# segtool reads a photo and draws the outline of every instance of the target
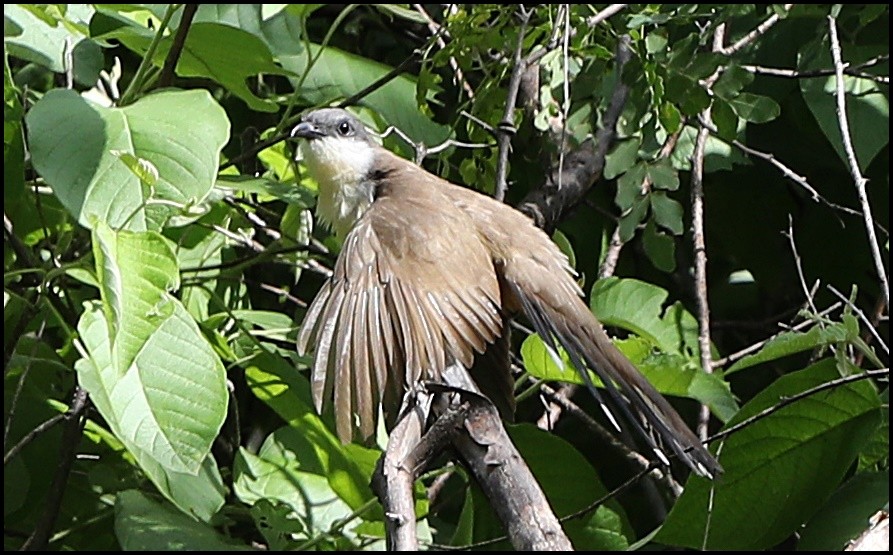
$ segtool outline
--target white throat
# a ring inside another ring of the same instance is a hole
[[[359,218],[372,203],[374,191],[372,182],[368,176],[374,162],[375,148],[362,139],[337,137],[321,137],[315,139],[302,141],[301,148],[303,159],[311,175],[319,183],[319,191],[317,213],[324,224],[333,229],[338,237],[344,238]]]

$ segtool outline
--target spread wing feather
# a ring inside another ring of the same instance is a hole
[[[480,353],[502,333],[503,318],[500,309],[500,289],[492,262],[469,219],[460,211],[442,211],[437,203],[448,202],[431,190],[420,198],[414,197],[412,225],[407,221],[405,201],[399,204],[382,195],[363,215],[346,238],[333,274],[309,308],[297,343],[301,352],[315,351],[316,356],[311,373],[313,397],[319,411],[333,400],[338,435],[342,441],[369,440],[375,433],[379,402],[384,398],[398,400],[417,380],[438,379],[443,368],[454,360],[470,366],[476,352]]]

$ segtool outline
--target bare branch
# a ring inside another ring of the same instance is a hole
[[[87,392],[78,386],[74,390],[72,402],[69,409],[64,416],[67,421],[59,443],[59,460],[46,498],[43,503],[43,511],[36,524],[33,532],[20,548],[23,550],[46,550],[61,507],[62,499],[66,489],[66,485],[75,457],[75,452],[82,434],[83,416],[88,400]]]
[[[753,43],[775,25],[781,18],[780,14],[775,13],[761,23],[749,33],[734,43],[726,47],[721,47],[715,51],[726,56],[730,56],[736,53],[745,47]],[[786,11],[790,11],[794,4],[785,4],[783,6]]]
[[[888,279],[883,259],[875,232],[874,222],[866,188],[867,179],[862,176],[852,142],[846,110],[846,98],[843,71],[845,66],[842,60],[841,49],[837,32],[836,17],[828,15],[832,57],[836,72],[836,83],[837,115],[846,156],[862,209],[863,217],[869,241],[869,246],[880,282],[885,302],[889,305],[890,300]]]
[[[523,39],[533,10],[527,11],[521,9],[521,21],[518,31],[518,36],[513,57],[513,68],[507,89],[507,97],[503,117],[497,127],[498,154],[496,172],[496,181],[494,197],[498,200],[503,201],[507,188],[506,178],[508,170],[508,156],[512,138],[516,131],[514,127],[514,112],[522,77],[528,63],[522,56]]]
[[[704,162],[709,131],[706,127],[700,126],[691,160],[691,198],[695,292],[697,306],[697,318],[699,327],[698,340],[701,366],[704,372],[709,373],[713,372],[709,307],[707,292],[707,256],[704,231]],[[699,437],[703,440],[707,435],[710,416],[709,406],[702,404],[699,413],[697,429]],[[726,30],[726,26],[723,22],[714,31],[712,48],[714,52],[722,52]],[[721,68],[717,68],[711,76],[706,79],[704,87],[712,97],[712,87],[720,76]],[[700,113],[700,118],[705,121],[711,121],[711,106],[709,105]]]
[[[415,506],[413,495],[413,484],[416,477],[411,470],[402,463],[419,442],[427,415],[416,405],[405,412],[390,434],[387,448],[380,458],[372,480],[372,487],[381,501],[385,514],[385,523],[389,550],[418,550],[419,546],[416,533]]]
[[[165,60],[158,83],[158,87],[167,87],[172,85],[175,69],[183,48],[185,44],[187,35],[195,15],[199,6],[197,3],[187,3],[184,7],[184,11],[180,23]]]
[[[554,167],[543,185],[529,193],[517,208],[532,218],[536,224],[548,232],[552,231],[566,212],[580,201],[596,180],[601,177],[606,155],[616,134],[616,126],[625,105],[630,88],[618,78],[610,103],[602,118],[603,125],[592,139],[584,141],[579,147],[566,155],[563,168]],[[622,35],[617,45],[617,74],[621,76],[623,67],[631,57],[630,39],[628,35]],[[558,182],[562,182],[562,188],[557,187]]]
[[[594,16],[587,18],[586,22],[588,26],[593,27],[619,12],[627,6],[627,4],[611,4]]]
[[[741,68],[753,74],[798,79],[814,78],[831,76],[836,74],[836,70],[832,68],[806,71],[802,71],[786,68],[778,68],[754,65],[740,65]],[[844,68],[844,74],[855,77],[867,79],[884,84],[889,84],[889,76],[876,75],[857,70],[857,66]],[[859,65],[865,67],[863,63]],[[875,57],[876,60],[881,57]]]

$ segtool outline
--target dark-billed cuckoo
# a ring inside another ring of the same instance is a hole
[[[614,345],[585,303],[566,256],[529,218],[509,206],[477,192],[450,183],[378,145],[357,118],[342,109],[318,109],[305,115],[291,134],[302,139],[301,149],[304,163],[319,186],[317,214],[344,241],[331,278],[323,286],[307,312],[298,341],[300,352],[316,351],[310,379],[317,411],[333,398],[337,433],[342,441],[370,438],[376,429],[380,402],[385,412],[395,414],[405,393],[420,381],[439,380],[442,370],[455,362],[471,369],[477,356],[493,344],[504,343],[507,317],[523,312],[554,356],[560,344],[601,403],[601,392],[591,384],[586,367],[597,373],[611,402],[664,462],[662,443],[699,474],[712,477],[722,469],[673,408]],[[478,369],[474,379],[495,384],[480,388],[500,407],[512,406],[511,394],[511,376],[488,376]],[[605,404],[601,404],[615,428],[620,426]]]

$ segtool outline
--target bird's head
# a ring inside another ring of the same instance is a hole
[[[344,237],[359,217],[372,204],[374,187],[369,179],[375,162],[377,149],[381,148],[358,119],[343,109],[335,108],[325,108],[312,111],[304,115],[301,122],[293,129],[291,136],[303,139],[300,147],[304,162],[310,174],[319,183],[319,197],[317,211],[323,221],[336,231],[337,236]]]
[[[347,111],[339,108],[325,108],[312,111],[304,115],[301,122],[293,129],[292,136],[304,139],[301,145],[303,159],[312,176],[322,185],[326,181],[336,181],[339,186],[348,186],[366,178],[373,165],[377,146],[362,123]]]

